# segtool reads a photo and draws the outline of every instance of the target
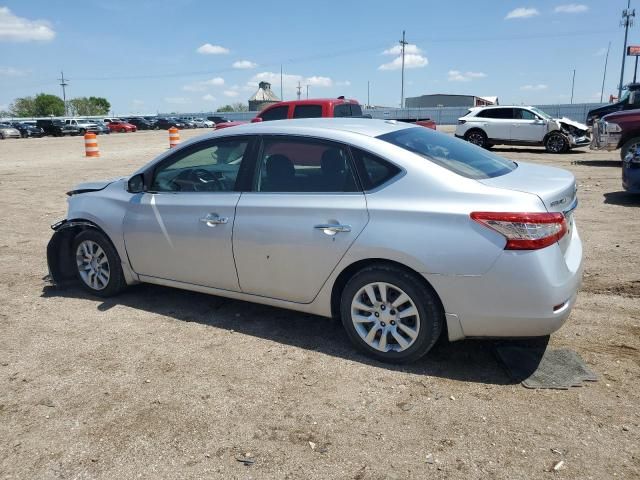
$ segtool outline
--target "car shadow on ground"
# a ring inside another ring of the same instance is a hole
[[[468,382],[502,385],[518,383],[521,379],[510,379],[495,355],[495,346],[505,341],[469,340],[450,343],[443,337],[427,355],[415,363],[406,365],[393,365],[376,361],[354,350],[339,321],[288,310],[182,290],[146,284],[131,287],[118,296],[103,300],[96,309],[105,311],[119,305],[170,317],[180,321],[193,322],[270,340],[284,344],[390,370],[451,379]],[[65,287],[45,286],[41,295],[45,298],[74,298],[95,299],[78,286],[73,284]]]
[[[624,191],[618,191],[616,192],[611,192],[603,194],[605,198],[604,203],[607,204],[611,204],[620,206],[635,207],[640,207],[640,194],[635,194]]]
[[[585,153],[585,152],[578,150],[573,149],[568,151],[561,154],[551,154],[543,147],[538,148],[520,147],[508,147],[492,146],[490,150],[491,151],[497,154],[506,153],[522,153],[539,154],[562,155],[572,155]]]
[[[601,167],[605,167],[622,168],[622,160],[577,160],[571,163],[582,166]]]

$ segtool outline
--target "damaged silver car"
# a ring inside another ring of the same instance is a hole
[[[589,146],[591,139],[587,125],[565,118],[555,119],[546,113],[534,107],[518,106],[489,106],[473,108],[463,117],[459,118],[455,135],[483,148],[489,148],[495,145],[544,146],[549,153],[564,153],[575,147]]]

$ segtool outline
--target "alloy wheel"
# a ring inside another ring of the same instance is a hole
[[[552,135],[547,142],[547,147],[550,152],[555,153],[559,153],[563,151],[565,147],[565,139],[559,135]]]
[[[396,351],[401,352],[412,346],[418,336],[420,328],[420,316],[414,300],[401,289],[393,284],[382,282],[368,283],[358,291],[351,302],[351,317],[355,330],[363,341],[372,348],[382,352]]]
[[[477,146],[483,147],[485,142],[484,137],[481,133],[477,132],[473,132],[468,135],[467,140],[471,143]]]
[[[76,261],[79,274],[85,284],[94,290],[102,290],[107,287],[110,279],[110,268],[107,255],[99,244],[90,240],[84,240],[78,246],[76,250]]]

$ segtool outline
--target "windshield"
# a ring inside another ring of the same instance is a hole
[[[464,177],[474,179],[486,179],[504,175],[517,168],[517,164],[469,143],[423,127],[413,127],[392,132],[376,137],[380,139],[417,154],[438,165]]]
[[[529,109],[538,115],[542,118],[548,120],[553,118],[545,112],[541,110],[534,107],[532,107]]]

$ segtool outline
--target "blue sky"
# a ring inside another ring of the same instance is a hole
[[[367,102],[367,80],[371,86],[371,104],[399,106],[401,76],[396,46],[404,28],[409,43],[405,79],[405,97],[437,92],[499,97],[502,103],[569,103],[572,70],[576,69],[574,102],[599,101],[606,46],[612,42],[604,97],[616,92],[622,53],[623,30],[618,24],[627,0],[539,0],[377,1],[295,1],[103,0],[99,1],[0,1],[0,109],[6,108],[14,98],[43,92],[61,95],[57,80],[62,68],[69,80],[68,97],[96,95],[108,98],[115,114],[210,111],[220,105],[248,99],[261,79],[271,80],[274,92],[280,96],[280,64],[285,72],[284,98],[293,99],[298,81],[309,86],[310,98],[345,95]],[[640,43],[640,31],[630,29],[630,43]],[[626,82],[632,78],[633,63],[628,60]]]

